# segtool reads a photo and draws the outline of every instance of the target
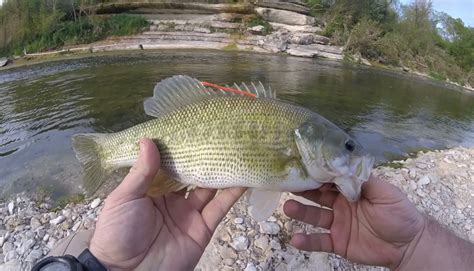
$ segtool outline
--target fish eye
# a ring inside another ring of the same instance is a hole
[[[355,142],[352,140],[347,140],[345,143],[345,148],[349,151],[351,152],[354,151],[355,147]]]

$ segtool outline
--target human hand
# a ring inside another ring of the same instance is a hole
[[[317,190],[308,191],[297,194],[333,210],[312,206],[308,206],[293,200],[287,201],[284,206],[284,212],[290,217],[322,228],[329,229],[330,233],[303,234],[299,233],[292,237],[290,244],[299,249],[311,251],[321,251],[335,253],[354,262],[364,264],[384,266],[394,269],[408,261],[422,235],[427,223],[425,218],[398,188],[386,182],[372,177],[363,185],[361,199],[353,203],[349,202],[339,193],[327,187]]]
[[[150,198],[146,193],[159,167],[159,154],[156,146],[150,139],[145,139],[140,142],[140,153],[139,158],[123,181],[107,198],[103,209],[99,217],[90,246],[91,253],[110,270],[136,269],[143,270],[191,270],[197,264],[219,223],[231,207],[243,193],[245,189],[237,188],[224,189],[216,196],[216,191],[208,189],[197,189],[190,193],[186,200],[182,194],[173,193],[157,198]]]

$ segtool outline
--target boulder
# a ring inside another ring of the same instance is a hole
[[[312,17],[294,12],[292,11],[282,10],[270,8],[256,7],[255,11],[266,20],[272,22],[285,24],[292,25],[314,25],[316,20]]]
[[[315,33],[322,32],[322,30],[320,27],[308,25],[294,25],[284,24],[280,23],[270,22],[270,24],[274,30],[284,30],[292,32],[300,32]]]
[[[1,58],[0,59],[0,67],[4,67],[5,66],[9,63],[9,59],[5,57]]]
[[[291,11],[299,13],[306,15],[310,15],[310,9],[303,1],[298,3],[285,1],[285,2],[277,0],[261,0],[257,1],[256,6],[262,7],[279,9],[284,10]]]

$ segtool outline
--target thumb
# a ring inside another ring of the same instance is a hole
[[[127,175],[119,186],[110,194],[110,198],[121,199],[133,199],[143,197],[146,193],[155,175],[156,175],[160,165],[160,158],[158,150],[153,141],[149,139],[142,139],[139,144],[140,148],[138,159],[132,167]]]
[[[368,200],[373,203],[389,203],[400,200],[400,197],[404,196],[403,192],[397,187],[372,175],[371,175],[368,181],[363,184],[362,189],[362,197]]]

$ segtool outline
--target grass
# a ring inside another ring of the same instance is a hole
[[[6,50],[7,54],[22,55],[24,50],[29,53],[38,52],[56,49],[66,46],[89,43],[104,39],[110,36],[120,36],[136,34],[140,32],[149,25],[145,18],[140,16],[127,15],[119,14],[119,15],[92,17],[86,17],[73,21],[60,21],[55,25],[49,29],[41,33],[37,33],[26,40],[21,40],[14,43]]]

